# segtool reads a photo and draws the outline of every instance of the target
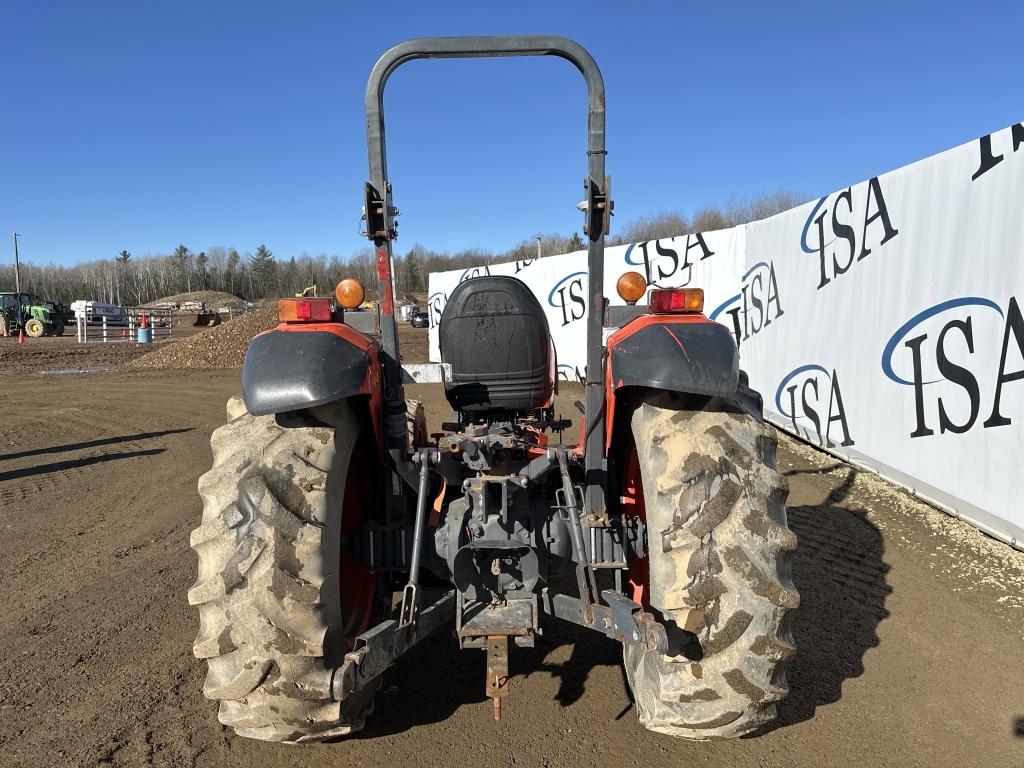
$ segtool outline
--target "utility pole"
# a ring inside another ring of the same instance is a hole
[[[14,232],[13,235],[15,274],[15,282],[17,306],[17,326],[19,329],[23,328],[23,306],[20,294],[20,268],[18,252],[18,233]]]
[[[18,240],[19,234],[15,232],[13,234],[14,257],[15,273],[15,283],[16,293],[20,294],[20,270],[18,248]]]
[[[536,239],[537,251],[537,257],[539,260],[542,256],[542,252],[541,237],[537,235]]]

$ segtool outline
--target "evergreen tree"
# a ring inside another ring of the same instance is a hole
[[[422,259],[416,246],[409,251],[404,260],[405,271],[405,289],[410,292],[420,292],[425,290],[422,286],[423,281],[422,276]]]
[[[249,264],[252,275],[261,296],[265,298],[276,288],[276,263],[271,252],[264,244],[260,244],[255,253],[249,257]]]
[[[193,255],[185,245],[180,244],[175,250],[172,256],[172,263],[179,277],[184,277],[184,284],[187,292],[191,292],[192,261]],[[181,287],[180,278],[177,287]]]
[[[208,258],[205,252],[200,252],[195,258],[196,271],[197,271],[200,290],[205,290],[207,285],[207,270]]]
[[[115,273],[116,277],[116,282],[117,304],[122,305],[121,292],[121,286],[124,282],[125,278],[124,276],[125,266],[132,255],[126,250],[122,250],[115,258],[118,267]]]

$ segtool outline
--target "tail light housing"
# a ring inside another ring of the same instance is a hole
[[[703,288],[679,288],[677,289],[653,289],[649,295],[649,309],[652,314],[671,314],[698,313],[703,311],[704,299]]]
[[[297,298],[293,299],[283,299],[278,301],[278,317],[283,322],[330,322],[333,317],[333,303],[331,299],[325,298]]]

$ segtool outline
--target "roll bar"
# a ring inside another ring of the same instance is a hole
[[[537,36],[475,36],[413,39],[396,45],[383,54],[372,69],[367,84],[365,102],[370,179],[365,188],[366,236],[374,242],[380,301],[385,374],[385,421],[394,421],[394,442],[404,439],[405,408],[394,306],[395,287],[392,265],[392,241],[396,236],[394,218],[399,211],[392,205],[392,193],[387,174],[383,101],[383,91],[389,77],[400,65],[416,59],[533,56],[555,56],[568,60],[582,73],[588,87],[588,173],[584,181],[585,233],[588,237],[589,313],[587,325],[586,426],[586,488],[588,513],[604,513],[604,426],[603,271],[604,241],[612,208],[608,180],[605,176],[605,91],[603,78],[595,59],[578,43],[559,36],[541,35]],[[400,419],[402,432],[398,433]]]

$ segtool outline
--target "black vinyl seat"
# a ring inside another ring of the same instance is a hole
[[[546,316],[540,304],[524,282],[511,276],[483,276],[464,281],[455,288],[442,313],[439,328],[439,342],[442,361],[451,365],[451,380],[446,383],[446,396],[453,408],[462,412],[502,411],[515,412],[537,410],[549,404],[554,390],[553,369],[553,351]]]

